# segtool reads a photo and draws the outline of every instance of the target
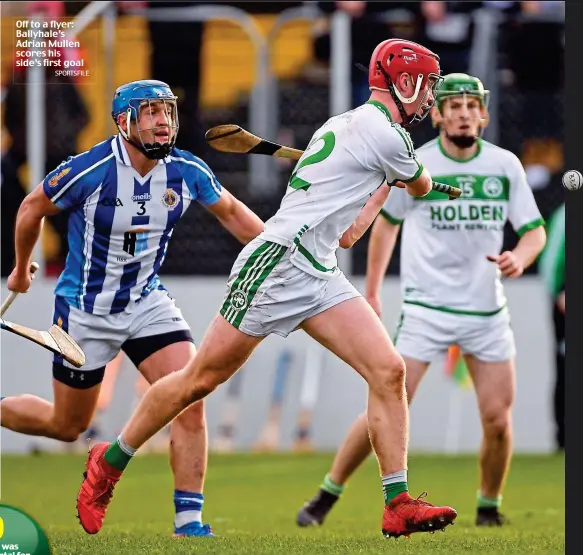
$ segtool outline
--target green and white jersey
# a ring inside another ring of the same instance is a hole
[[[386,182],[390,184],[397,180],[410,181],[418,178],[423,170],[417,159],[409,134],[398,124],[392,123],[389,111],[381,103],[371,101],[355,109],[329,119],[313,136],[305,152],[298,162],[290,179],[286,193],[276,214],[266,222],[262,239],[293,248],[291,263],[314,276],[329,279],[340,274],[337,264],[336,253],[341,236],[352,224],[372,194]]]
[[[546,246],[541,256],[539,263],[540,274],[547,291],[555,299],[561,291],[565,289],[565,204],[562,204],[552,215],[548,220],[547,241]]]
[[[479,148],[474,158],[463,161],[451,157],[445,152],[438,138],[417,149],[418,157],[436,181],[456,186],[463,190],[461,197],[451,201],[443,194],[432,191],[423,198],[415,199],[402,189],[393,189],[381,213],[391,222],[397,224],[405,220],[402,232],[401,255],[401,288],[404,302],[452,312],[486,316],[496,313],[505,306],[506,300],[497,265],[487,260],[486,255],[499,255],[502,249],[505,223],[509,221],[518,235],[544,224],[519,159],[513,153],[479,139]]]

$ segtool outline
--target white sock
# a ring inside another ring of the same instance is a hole
[[[133,448],[127,444],[124,440],[122,436],[122,434],[120,434],[117,439],[118,444],[121,450],[129,456],[132,457],[136,454],[137,449]]]

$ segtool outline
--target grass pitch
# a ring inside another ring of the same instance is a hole
[[[539,553],[552,554],[564,552],[564,458],[560,456],[515,456],[505,493],[503,511],[511,520],[511,525],[497,530],[474,527],[475,503],[478,475],[476,457],[411,456],[409,464],[409,491],[415,496],[427,489],[429,502],[449,504],[458,510],[458,520],[445,533],[413,534],[410,539],[386,540],[380,532],[383,499],[376,463],[371,458],[355,476],[322,528],[300,529],[295,524],[296,511],[317,489],[332,460],[332,455],[263,455],[211,455],[205,491],[204,521],[211,524],[218,538],[172,538],[173,488],[168,459],[165,455],[137,456],[118,485],[102,531],[96,536],[85,535],[76,518],[75,502],[82,475],[85,457],[74,455],[42,455],[34,457],[2,456],[2,502],[22,509],[35,519],[47,533],[55,555],[136,554],[212,554],[263,555],[427,553],[452,555],[466,553]]]

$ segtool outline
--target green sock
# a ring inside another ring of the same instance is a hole
[[[320,487],[323,490],[335,496],[340,497],[343,491],[345,486],[343,484],[339,484],[335,482],[330,478],[330,474],[327,474],[324,479]]]
[[[136,450],[126,445],[120,437],[114,442],[110,444],[110,446],[104,455],[105,461],[111,466],[120,470],[124,470],[135,453]]]
[[[500,495],[496,498],[491,498],[483,496],[480,490],[477,494],[477,505],[479,509],[491,509],[495,508],[497,509],[501,506],[502,500],[502,496]]]
[[[404,492],[408,492],[407,477],[407,470],[403,470],[383,477],[382,475],[382,482],[385,501],[386,505],[390,503],[395,497]]]

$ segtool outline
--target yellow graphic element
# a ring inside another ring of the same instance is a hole
[[[167,189],[162,199],[164,205],[171,210],[176,207],[179,202],[179,196],[176,191],[171,188],[167,188]]]
[[[4,522],[2,518],[0,516],[0,538],[2,538],[4,533]]]
[[[63,322],[62,317],[59,317],[57,321],[57,325],[62,328],[62,326]]]
[[[54,176],[49,180],[49,186],[52,187],[56,186],[58,182],[60,179],[71,171],[71,167],[64,169]]]

